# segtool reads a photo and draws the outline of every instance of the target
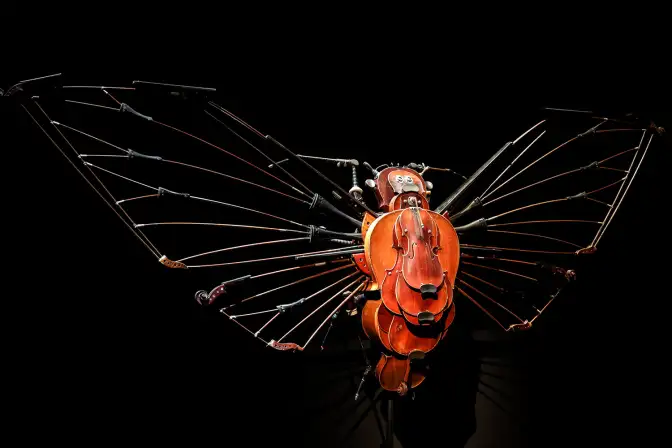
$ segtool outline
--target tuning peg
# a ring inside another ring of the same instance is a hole
[[[370,179],[367,179],[365,182],[366,185],[370,188],[376,188],[376,184],[374,180]]]
[[[432,190],[433,188],[433,183],[429,181],[427,181],[425,182],[426,186],[427,191],[428,190]]]

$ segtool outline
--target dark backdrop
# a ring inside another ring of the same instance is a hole
[[[348,356],[330,358],[268,355],[267,349],[240,349],[241,331],[211,311],[203,311],[192,300],[194,288],[158,266],[17,108],[3,107],[5,205],[6,287],[3,314],[6,424],[22,437],[95,443],[112,439],[125,443],[207,439],[233,446],[292,443],[298,446],[378,446],[381,425],[367,398],[357,405],[352,398],[362,363]],[[372,162],[423,161],[470,173],[494,151],[525,128],[542,106],[604,108],[615,113],[635,110],[659,117],[660,124],[671,127],[667,104],[656,92],[654,79],[604,77],[605,71],[557,69],[554,56],[541,63],[500,64],[502,57],[464,50],[460,57],[428,53],[405,59],[372,49],[351,53],[338,47],[318,48],[290,58],[287,49],[270,43],[263,54],[240,55],[223,49],[155,51],[151,44],[132,55],[124,45],[85,52],[67,46],[26,59],[16,58],[2,77],[3,88],[19,80],[60,71],[84,79],[152,80],[217,87],[222,101],[300,153],[355,158]],[[595,257],[595,264],[553,305],[552,316],[523,337],[512,340],[492,331],[456,322],[456,343],[447,347],[436,373],[446,382],[436,382],[398,417],[399,436],[412,446],[415,431],[432,434],[437,446],[456,446],[473,432],[469,446],[554,446],[623,441],[645,445],[664,422],[653,406],[666,406],[663,340],[666,326],[666,225],[661,213],[666,169],[661,154],[670,150],[668,136],[650,156]]]

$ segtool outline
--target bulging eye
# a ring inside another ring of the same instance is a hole
[[[403,176],[399,175],[396,175],[396,180],[398,183],[402,183],[404,179],[403,180]]]
[[[411,176],[407,176],[405,177],[406,183],[410,184],[414,183],[413,178]]]

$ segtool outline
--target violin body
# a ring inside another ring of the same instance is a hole
[[[365,255],[367,264],[380,294],[380,299],[368,301],[363,307],[362,323],[365,334],[382,348],[382,355],[376,369],[376,374],[383,388],[403,394],[422,382],[424,375],[414,361],[422,359],[433,350],[445,335],[455,316],[455,307],[453,303],[453,287],[459,264],[459,244],[457,233],[446,217],[429,210],[424,180],[412,169],[388,168],[379,173],[376,185],[379,204],[384,213],[370,223],[370,216],[366,216]]]

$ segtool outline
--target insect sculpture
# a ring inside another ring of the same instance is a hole
[[[158,262],[168,269],[194,271],[211,270],[216,279],[194,295],[199,304],[218,307],[224,317],[270,348],[288,352],[320,350],[316,339],[325,338],[338,316],[361,320],[363,332],[380,350],[378,365],[370,367],[383,389],[404,395],[426,380],[426,360],[449,333],[460,306],[475,306],[505,331],[528,331],[575,275],[573,259],[594,253],[620,207],[651,146],[665,129],[640,120],[604,117],[585,111],[543,110],[550,118],[541,120],[504,145],[469,177],[424,163],[373,166],[366,162],[299,155],[212,100],[215,89],[137,81],[125,87],[63,85],[59,74],[21,82],[3,93],[16,98],[35,124],[99,194]],[[462,183],[436,206],[430,205],[435,188],[428,177],[450,174]],[[236,231],[252,238],[218,247],[221,236],[174,238],[175,231]],[[157,96],[190,102],[190,108],[175,106],[195,120],[186,127],[165,108],[151,105]],[[349,189],[321,172],[327,163],[349,170],[352,176]],[[250,194],[222,193],[221,184],[246,186]],[[124,128],[149,135],[148,139],[136,141],[121,137]],[[209,123],[210,136],[199,135],[192,129],[197,121]],[[200,155],[214,155],[215,162],[206,166]],[[369,177],[359,186],[362,168]],[[570,125],[555,128],[555,118]],[[262,235],[279,233],[284,237],[269,238]],[[211,245],[196,251],[198,243]]]

